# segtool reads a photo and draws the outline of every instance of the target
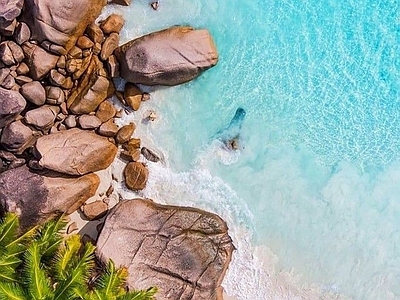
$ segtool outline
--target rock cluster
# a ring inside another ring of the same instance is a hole
[[[125,23],[120,15],[112,14],[100,22],[96,21],[107,0],[0,0],[0,213],[11,210],[21,216],[21,225],[27,228],[60,214],[69,214],[78,209],[89,220],[96,220],[104,216],[109,210],[107,198],[90,203],[84,203],[95,194],[101,180],[95,172],[108,168],[117,155],[120,146],[120,157],[126,161],[124,176],[126,187],[135,191],[145,189],[149,173],[143,161],[157,162],[161,159],[152,150],[141,146],[141,140],[133,136],[136,127],[134,123],[118,126],[116,120],[122,114],[114,104],[118,100],[125,109],[136,111],[140,109],[141,102],[149,99],[150,95],[142,91],[138,84],[155,85],[175,85],[189,81],[217,63],[218,55],[214,44],[207,30],[198,30],[185,26],[177,26],[136,39],[119,47],[119,33]],[[181,261],[169,258],[172,264],[183,264],[190,261],[186,268],[193,268],[191,277],[182,272],[184,287],[172,288],[192,297],[186,299],[214,299],[230,258],[231,246],[224,223],[220,220],[205,214],[203,223],[203,213],[189,211],[181,215],[175,212],[176,208],[162,208],[148,202],[133,201],[138,204],[137,209],[151,215],[152,210],[158,209],[161,217],[173,218],[185,233],[196,224],[203,226],[201,230],[213,229],[209,238],[201,238],[195,231],[187,237],[192,244],[191,249],[172,251],[187,251],[204,247],[200,256],[182,256]],[[154,271],[160,280],[156,282],[142,281],[144,285],[155,284],[168,294],[168,284],[175,281],[175,267],[171,267],[171,274],[162,274],[161,265],[154,263],[149,274]],[[136,213],[130,204],[121,204],[112,214]],[[117,91],[113,79],[120,77],[127,81],[123,91]],[[138,237],[132,231],[132,241],[146,241],[146,236]],[[129,0],[114,0],[110,3],[129,5]],[[159,219],[153,224],[149,223],[148,231],[153,232]],[[148,120],[156,120],[155,112],[150,113]],[[160,230],[155,238],[163,240],[163,234]],[[165,260],[171,254],[164,248]],[[109,227],[106,223],[104,234],[109,234]],[[140,269],[134,261],[132,270]],[[106,194],[106,198],[113,192],[111,187]],[[196,221],[191,225],[185,222],[190,219]],[[132,286],[138,287],[142,286],[132,282]]]

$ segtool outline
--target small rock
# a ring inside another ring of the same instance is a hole
[[[47,105],[45,105],[38,108],[28,111],[25,115],[25,122],[34,126],[38,129],[43,131],[44,132],[48,131],[53,125],[57,115],[61,109],[57,106]]]
[[[106,38],[102,46],[100,54],[100,58],[104,61],[107,60],[117,47],[118,47],[119,43],[119,36],[117,33],[113,32]]]
[[[83,57],[82,53],[82,49],[76,46],[74,46],[68,53],[68,58],[81,58]]]
[[[118,130],[118,126],[115,123],[114,119],[111,119],[105,122],[106,123],[101,124],[100,128],[98,129],[98,133],[103,136],[109,137],[113,137],[117,134]]]
[[[81,128],[84,129],[94,129],[98,127],[102,124],[100,120],[100,119],[93,115],[82,115],[78,118],[78,122]]]
[[[0,68],[0,84],[5,80],[10,73],[11,70],[8,68]]]
[[[140,149],[141,141],[139,138],[132,138],[127,142],[122,145],[123,149],[128,150],[128,151],[136,149]]]
[[[145,147],[144,146],[141,150],[141,154],[148,160],[153,162],[157,162],[161,160],[160,159],[154,152],[149,149]]]
[[[153,10],[157,10],[159,6],[159,2],[158,1],[154,1],[156,2],[153,2],[150,4],[153,9]]]
[[[131,2],[131,0],[111,0],[110,3],[124,6],[129,6]]]
[[[33,145],[35,141],[35,137],[32,130],[27,126],[23,124],[20,120],[18,120],[8,125],[3,129],[0,141],[1,145],[8,151],[13,152],[11,153],[21,154],[24,150]]]
[[[26,100],[38,106],[40,106],[44,104],[46,100],[46,93],[45,89],[39,81],[33,81],[22,85],[22,86],[20,90],[21,94],[25,97]]]
[[[4,35],[5,36],[12,36],[15,30],[17,24],[17,20],[15,19],[14,19],[6,25],[0,26],[0,33]]]
[[[95,43],[95,44],[92,49],[94,55],[99,55],[101,51],[102,47],[100,43]]]
[[[65,118],[64,123],[65,124],[67,128],[72,128],[76,127],[77,123],[76,121],[76,117],[73,115],[69,115]]]
[[[13,76],[10,74],[8,75],[7,75],[0,85],[2,87],[9,90],[13,88],[15,84],[15,80]]]
[[[110,76],[113,78],[120,77],[119,68],[119,63],[115,56],[114,55],[110,55],[105,63],[107,71],[108,71]]]
[[[16,70],[16,73],[19,75],[25,75],[29,73],[29,68],[26,63],[22,62],[18,65],[18,66]]]
[[[142,95],[142,91],[135,84],[128,82],[125,86],[124,94],[124,98],[127,104],[135,111],[139,109],[141,103]]]
[[[54,69],[56,65],[59,57],[49,53],[39,46],[26,41],[22,46],[22,48],[25,54],[26,59],[26,63],[30,69],[30,73],[31,77],[35,80],[41,80],[49,73],[51,69]]]
[[[120,155],[122,159],[124,159],[130,162],[135,162],[139,160],[140,158],[141,153],[140,149],[134,149],[132,150],[123,150]]]
[[[11,162],[17,159],[17,157],[12,153],[7,151],[1,150],[0,151],[0,159],[5,160],[9,162]]]
[[[134,123],[129,123],[131,124],[126,125],[119,129],[115,139],[118,144],[122,144],[130,140],[131,137],[136,127]]]
[[[26,165],[26,160],[22,158],[19,158],[11,162],[8,169],[10,170],[16,168],[23,166],[25,163]]]
[[[95,220],[99,219],[105,215],[108,211],[108,205],[102,201],[96,201],[94,202],[82,205],[80,208],[81,211],[88,221],[89,220]]]
[[[0,43],[0,58],[3,63],[8,66],[10,66],[16,64],[11,48],[9,46],[9,42],[7,41],[5,41]]]
[[[123,26],[125,22],[122,16],[120,15],[114,14],[110,14],[102,23],[101,21],[100,27],[102,31],[106,34],[117,33],[119,33]]]
[[[142,102],[150,100],[150,96],[151,97],[149,93],[144,92],[142,95],[141,101],[144,101]]]
[[[106,197],[109,197],[114,191],[114,187],[111,185],[110,185],[106,192]]]
[[[70,77],[67,77],[63,75],[59,72],[56,70],[54,69],[50,71],[50,78],[49,76],[50,83],[56,86],[62,87],[66,89],[70,89],[73,87],[73,83]]]
[[[65,95],[61,88],[53,86],[46,86],[45,91],[46,89],[46,102],[49,104],[54,105],[58,105],[64,103],[65,99]]]
[[[73,232],[78,230],[79,229],[76,222],[72,222],[67,228],[66,232],[67,234],[71,234]]]
[[[130,189],[133,190],[141,190],[145,188],[148,179],[148,175],[149,173],[147,169],[144,164],[137,162],[131,162],[126,165],[126,166],[124,170],[124,174],[126,186]]]
[[[94,42],[89,38],[85,36],[82,36],[78,38],[76,45],[83,50],[84,49],[88,49],[93,47],[94,46]]]
[[[47,50],[47,51],[57,55],[64,55],[68,52],[67,51],[63,46],[56,44],[53,43],[49,41],[45,40],[40,45],[43,49]]]
[[[114,106],[110,101],[106,100],[101,103],[100,104],[96,112],[96,116],[102,121],[100,122],[105,122],[109,120],[115,116],[116,110]]]
[[[68,59],[66,63],[66,70],[70,73],[74,73],[78,70],[81,69],[83,61],[82,59]]]
[[[103,32],[98,25],[97,25],[93,23],[86,28],[86,32],[89,38],[95,43],[99,43],[101,44],[103,42],[104,36]]]
[[[2,128],[13,121],[18,115],[22,112],[26,105],[26,101],[22,95],[18,92],[1,88],[0,89],[0,128]]]
[[[21,45],[25,42],[29,40],[31,36],[31,32],[30,29],[26,23],[22,22],[20,22],[17,26],[14,33],[14,38],[17,44]]]
[[[60,68],[65,68],[66,66],[66,57],[67,56],[63,55],[61,56],[60,56],[57,62],[57,67]]]
[[[28,83],[32,82],[32,79],[29,77],[22,75],[18,76],[15,77],[15,82],[19,85],[21,86]]]

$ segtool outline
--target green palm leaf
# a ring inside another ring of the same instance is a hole
[[[0,300],[26,300],[27,298],[24,293],[24,290],[17,284],[1,282],[0,280]]]

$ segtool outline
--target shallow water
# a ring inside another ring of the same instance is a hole
[[[190,83],[176,87],[151,89],[152,98],[141,110],[154,109],[158,117],[156,121],[140,128],[138,134],[147,135],[147,145],[163,153],[165,164],[149,164],[151,174],[148,187],[142,194],[161,202],[201,207],[218,213],[228,222],[237,250],[224,283],[226,293],[239,299],[336,299],[335,294],[355,299],[400,299],[400,184],[400,21],[399,1],[319,1],[315,0],[257,1],[175,0],[163,0],[158,11],[153,11],[146,1],[135,1],[131,7],[110,7],[105,11],[122,13],[127,21],[122,33],[122,42],[149,32],[178,24],[209,28],[221,56],[218,65]],[[241,151],[228,152],[214,138],[216,133],[227,126],[238,107],[243,107],[247,114],[241,130]],[[142,115],[125,116],[139,122]]]

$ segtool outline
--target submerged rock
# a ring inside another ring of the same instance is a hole
[[[134,83],[139,83],[147,85],[177,85],[191,80],[198,76],[201,72],[215,65],[218,60],[218,54],[214,43],[208,31],[204,29],[197,30],[187,26],[176,26],[160,31],[152,33],[131,41],[119,47],[114,52],[118,59],[120,64],[121,77],[127,81]]]
[[[231,258],[234,247],[228,233],[227,225],[221,218],[214,214],[199,209],[157,204],[149,200],[136,199],[119,202],[110,212],[98,239],[96,253],[99,258],[104,261],[111,259],[118,265],[127,267],[129,272],[128,284],[131,289],[145,289],[155,285],[158,289],[157,299],[205,299],[209,300],[222,299],[222,289],[221,284]]]

